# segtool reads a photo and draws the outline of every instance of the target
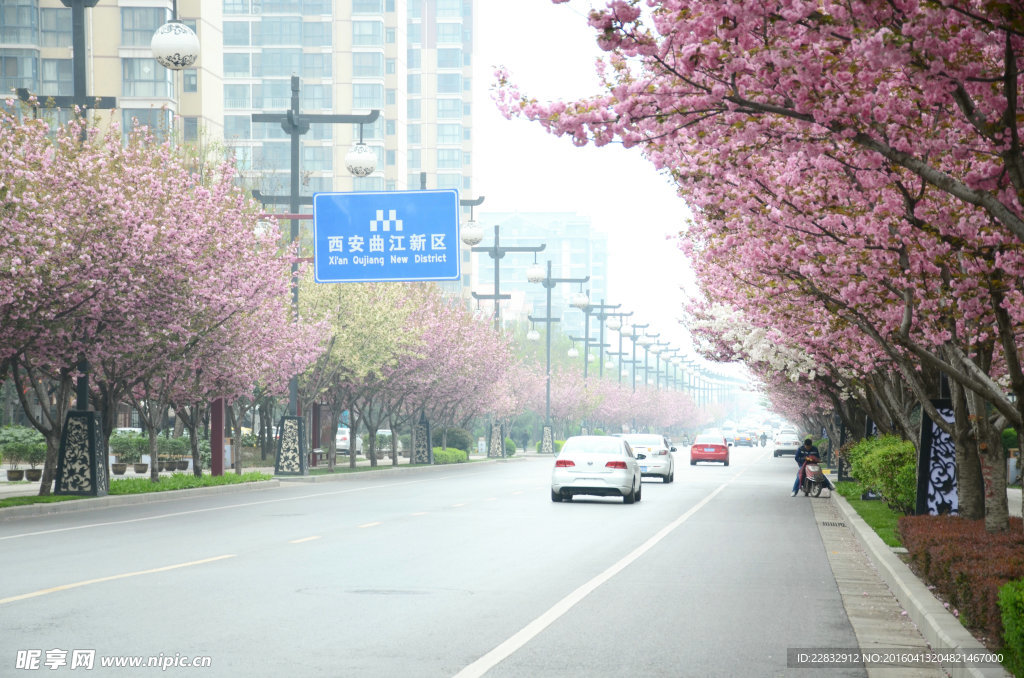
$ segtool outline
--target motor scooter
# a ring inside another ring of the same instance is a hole
[[[834,490],[834,487],[828,478],[824,473],[820,465],[820,460],[816,455],[810,454],[805,457],[804,463],[800,470],[801,478],[801,488],[805,496],[812,495],[815,497],[819,497],[823,488],[827,488],[830,492]]]

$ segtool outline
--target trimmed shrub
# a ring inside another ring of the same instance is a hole
[[[442,464],[465,463],[468,459],[468,455],[466,451],[460,449],[433,447],[434,464]]]
[[[565,441],[555,440],[553,442],[553,450],[556,455],[560,452],[561,448]],[[541,452],[542,440],[538,440],[536,444],[536,448],[537,452]]]
[[[45,452],[45,439],[41,433],[33,427],[17,426],[7,426],[0,428],[0,450],[10,463],[12,468],[17,469],[20,463],[27,460],[33,453],[34,446],[41,443]]]
[[[432,438],[432,444],[436,447],[440,447],[446,438],[447,447],[461,450],[467,453],[475,447],[475,442],[470,432],[460,428],[439,428],[432,430],[431,434]],[[448,433],[445,439],[445,431]]]
[[[1001,435],[1003,448],[1006,455],[1008,458],[1010,449],[1019,449],[1019,442],[1016,430],[1012,428],[1007,428],[1002,431]]]
[[[902,543],[908,550],[911,567],[943,596],[967,628],[980,631],[992,639],[1002,638],[1003,624],[999,608],[999,591],[1006,583],[1024,578],[1024,525],[1021,518],[1011,518],[1008,532],[991,534],[985,530],[984,520],[971,521],[951,516],[905,516],[900,519],[898,529]]]
[[[907,515],[912,514],[916,506],[916,452],[912,443],[894,436],[882,436],[861,440],[849,450],[848,456],[851,461],[851,471],[860,484],[880,495],[890,507]]]
[[[1004,666],[1012,675],[1024,676],[1024,580],[1017,580],[1006,584],[999,589],[999,603],[1003,628],[1003,640]]]
[[[504,442],[505,444],[505,455],[508,457],[514,456],[516,454],[517,448],[515,441],[511,438],[506,438]]]

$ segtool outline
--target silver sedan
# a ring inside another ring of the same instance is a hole
[[[573,436],[566,441],[556,459],[552,473],[551,490],[551,499],[555,502],[570,500],[576,495],[621,496],[628,505],[640,500],[642,488],[640,467],[629,446],[622,438],[607,436]]]
[[[674,479],[674,454],[676,448],[670,445],[664,436],[657,434],[621,434],[620,436],[628,442],[641,467],[642,477],[660,477],[664,483],[671,483]]]

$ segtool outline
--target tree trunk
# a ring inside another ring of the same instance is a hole
[[[954,441],[956,454],[958,502],[958,512],[960,517],[970,520],[981,520],[985,515],[984,499],[984,489],[976,441],[971,428],[969,411],[964,390],[957,382],[950,380],[950,387],[954,412]]]
[[[978,451],[984,490],[984,516],[986,531],[990,533],[1004,532],[1009,528],[1009,519],[1006,480],[1006,464],[1001,441],[1001,431],[995,426],[987,415],[988,403],[978,394],[972,392],[967,395]]]

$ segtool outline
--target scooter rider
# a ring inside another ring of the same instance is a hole
[[[804,441],[803,445],[796,450],[795,459],[798,466],[798,472],[793,485],[793,490],[791,496],[795,497],[798,493],[802,479],[802,474],[803,466],[808,455],[813,455],[820,458],[819,450],[813,443],[812,439],[808,437]]]
[[[765,432],[762,432],[760,436],[760,441],[761,447],[765,447],[766,445],[767,440],[767,436]]]

